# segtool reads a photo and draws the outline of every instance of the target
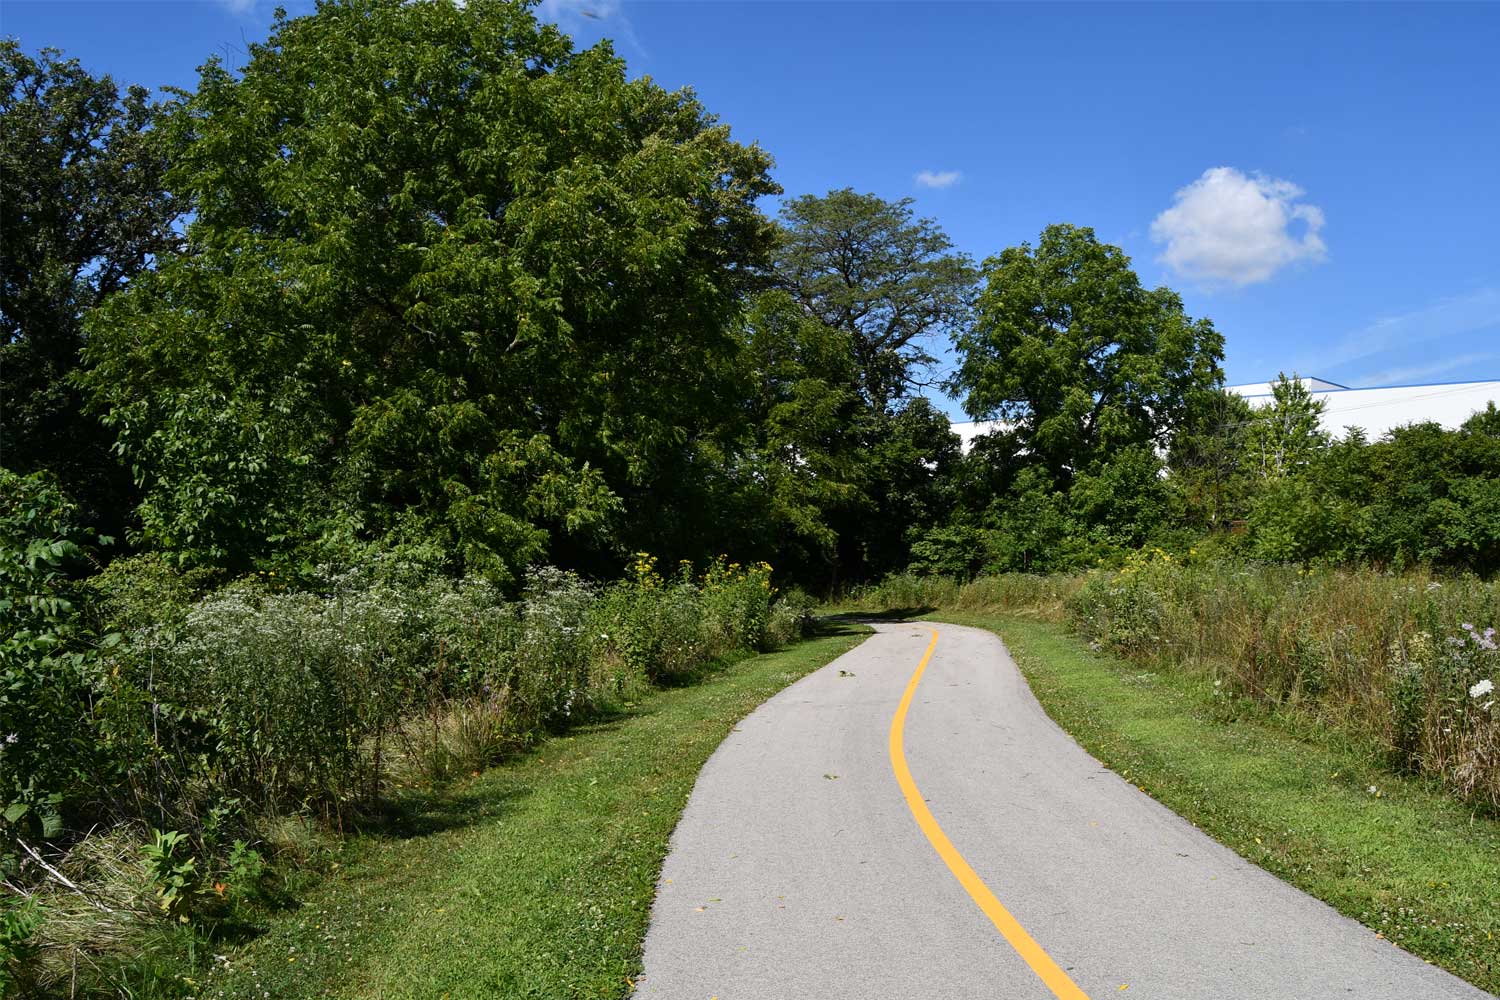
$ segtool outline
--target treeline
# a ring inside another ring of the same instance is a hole
[[[1493,402],[1452,431],[1430,422],[1399,427],[1374,443],[1356,430],[1336,441],[1319,427],[1325,402],[1285,375],[1272,385],[1272,400],[1260,408],[1229,392],[1207,392],[1191,399],[1158,447],[1128,445],[1054,474],[1034,458],[1030,443],[1038,433],[1029,418],[977,440],[964,464],[974,478],[962,484],[953,522],[913,536],[911,571],[969,578],[981,573],[1069,571],[1098,565],[1117,566],[1131,553],[1149,545],[1184,555],[1192,551],[1226,558],[1311,565],[1366,565],[1395,571],[1420,566],[1492,577],[1500,565],[1500,413]]]
[[[337,0],[308,18],[280,18],[238,73],[210,58],[195,91],[155,104],[50,52],[33,58],[5,42],[6,218],[3,464],[17,473],[51,473],[120,551],[158,551],[183,568],[311,581],[319,565],[355,563],[381,552],[441,550],[451,574],[478,573],[514,591],[529,565],[549,563],[608,578],[640,551],[702,563],[721,554],[773,562],[785,577],[813,585],[877,574],[904,563],[903,526],[947,515],[939,475],[959,454],[942,414],[911,393],[925,342],[966,320],[976,272],[932,222],[914,218],[910,205],[846,191],[786,201],[777,222],[758,206],[776,187],[768,153],[740,143],[691,95],[630,78],[607,44],[581,51],[519,4]]]
[[[1,465],[53,476],[118,553],[154,550],[183,568],[311,581],[318,568],[411,549],[442,552],[448,573],[476,573],[511,589],[539,562],[610,578],[639,551],[702,563],[719,555],[774,564],[782,578],[821,591],[907,568],[959,571],[1064,568],[1119,556],[1148,541],[1180,547],[1192,536],[1244,531],[1244,548],[1261,558],[1433,562],[1489,574],[1497,565],[1496,417],[1479,418],[1460,434],[1417,428],[1385,442],[1327,442],[1290,386],[1261,414],[1221,391],[1223,337],[1168,289],[1144,289],[1125,255],[1084,228],[1060,224],[977,265],[910,205],[848,190],[786,198],[773,220],[759,206],[778,192],[766,151],[739,143],[692,94],[631,78],[606,43],[581,51],[519,4],[334,0],[307,18],[280,18],[237,73],[210,58],[195,90],[157,103],[61,57],[3,42],[5,247]],[[1001,428],[963,455],[945,417],[921,395],[938,384]],[[959,364],[937,384],[930,350],[947,338]]]

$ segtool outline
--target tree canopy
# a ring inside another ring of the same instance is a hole
[[[509,585],[540,561],[608,578],[640,550],[675,560],[769,559],[789,578],[824,589],[915,566],[956,571],[1069,568],[1193,533],[1239,532],[1261,557],[1425,560],[1486,570],[1495,561],[1485,432],[1406,429],[1385,442],[1328,441],[1312,395],[1284,378],[1265,408],[1222,392],[1223,337],[1168,288],[1145,289],[1126,255],[1081,226],[1057,225],[976,265],[912,201],[843,189],[788,198],[773,222],[758,203],[778,191],[766,152],[740,142],[691,94],[630,77],[608,43],[580,50],[518,0],[321,0],[309,16],[280,15],[238,70],[210,58],[195,88],[157,104],[52,52],[0,47],[3,341],[0,345],[0,463],[22,474],[50,472],[90,526],[178,562],[230,574],[351,564],[390,547]],[[940,337],[955,344],[958,367],[944,387],[997,428],[963,452],[944,412],[925,397]]]
[[[169,185],[194,208],[185,248],[98,310],[90,324],[88,389],[142,479],[145,538],[190,560],[245,564],[274,551],[407,538],[436,540],[472,567],[504,577],[545,554],[554,536],[606,533],[621,515],[620,492],[650,481],[718,402],[720,361],[738,350],[730,332],[750,273],[766,263],[773,233],[754,202],[775,189],[763,151],[735,143],[689,92],[669,93],[647,79],[630,80],[607,43],[578,53],[555,27],[538,24],[526,6],[496,0],[411,4],[393,0],[321,0],[315,16],[278,19],[239,77],[211,59],[196,91],[175,105],[166,127],[179,151]]]
[[[1065,487],[1078,474],[1128,448],[1166,446],[1172,429],[1180,423],[1194,394],[1222,383],[1223,338],[1208,320],[1192,320],[1172,290],[1143,288],[1121,249],[1100,242],[1089,228],[1053,224],[1044,230],[1037,244],[1009,248],[984,263],[984,282],[974,326],[955,339],[961,363],[950,385],[966,395],[964,407],[975,419],[996,419],[1013,425],[1015,445],[1047,469],[1054,482]]]
[[[82,412],[82,400],[70,377],[79,364],[83,314],[110,294],[123,288],[158,256],[174,248],[180,201],[163,186],[170,152],[155,125],[160,110],[143,87],[129,86],[123,92],[109,76],[96,77],[52,48],[27,56],[14,39],[0,39],[0,264],[0,463],[17,472],[51,471],[71,494],[85,502],[94,520],[119,528],[132,504],[129,479],[110,453],[111,439],[97,421]]]
[[[775,257],[775,278],[807,312],[829,327],[849,334],[857,363],[858,387],[871,408],[880,413],[906,393],[920,368],[932,360],[924,345],[933,338],[961,332],[969,318],[976,275],[969,258],[955,251],[947,235],[930,219],[913,219],[910,197],[893,202],[846,188],[820,196],[806,195],[786,201],[781,211],[781,231]]]

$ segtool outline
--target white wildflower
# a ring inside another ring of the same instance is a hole
[[[1491,679],[1486,678],[1479,681],[1469,688],[1469,694],[1471,698],[1479,698],[1490,693],[1494,690],[1494,685]]]

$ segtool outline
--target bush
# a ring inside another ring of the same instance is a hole
[[[45,475],[20,476],[0,468],[0,830],[12,836],[55,837],[62,831],[64,819],[93,784],[107,780],[106,763],[90,733],[94,699],[101,682],[100,662],[88,611],[88,596],[78,578],[91,567],[90,549],[101,542],[80,524],[77,506]]]
[[[736,649],[765,649],[797,638],[811,622],[811,602],[799,592],[774,602],[769,566],[715,562],[700,575],[685,565],[669,581],[644,554],[629,578],[603,587],[554,568],[533,569],[513,602],[484,578],[450,580],[397,555],[378,556],[344,572],[321,571],[318,590],[290,590],[269,570],[204,593],[209,577],[183,573],[152,555],[122,560],[81,589],[51,559],[68,507],[40,485],[29,484],[34,505],[51,502],[51,515],[9,514],[1,580],[23,628],[1,648],[12,679],[4,731],[17,736],[2,746],[9,834],[39,815],[53,858],[13,847],[7,874],[29,902],[0,911],[0,933],[14,957],[5,975],[41,987],[80,962],[111,996],[151,980],[154,949],[171,946],[183,928],[222,921],[263,874],[254,842],[308,816],[345,823],[379,802],[392,786],[444,782],[479,769],[541,737],[609,711],[653,683],[678,683]],[[85,816],[123,820],[106,834],[81,835]],[[41,521],[43,542],[27,541],[15,527]],[[91,629],[116,628],[109,643],[90,644]],[[60,594],[87,598],[77,607]]]
[[[878,584],[859,588],[849,593],[840,603],[858,610],[880,611],[897,610],[918,611],[938,608],[979,612],[1018,612],[1056,618],[1060,616],[1063,601],[1082,583],[1080,578],[1062,575],[1009,573],[982,577],[964,583],[950,577],[898,574],[887,578]]]
[[[1260,705],[1307,715],[1320,726],[1335,726],[1382,747],[1392,768],[1437,777],[1466,800],[1500,811],[1500,740],[1489,685],[1500,679],[1495,627],[1500,621],[1500,585],[1466,578],[1440,580],[1420,571],[1398,576],[1347,570],[1314,570],[1181,561],[1157,550],[1134,555],[1119,572],[1093,572],[1068,604],[1069,618],[1081,634],[1101,646],[1136,660],[1211,678],[1230,694]]]

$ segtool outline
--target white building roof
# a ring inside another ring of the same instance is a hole
[[[1225,387],[1226,391],[1234,392],[1247,397],[1271,394],[1273,382],[1263,382],[1229,386]],[[1313,392],[1348,389],[1348,387],[1319,378],[1313,377],[1299,377],[1294,379]]]
[[[1500,380],[1367,388],[1347,388],[1319,378],[1299,378],[1315,398],[1326,402],[1322,422],[1323,430],[1335,437],[1343,437],[1351,428],[1360,427],[1371,442],[1377,440],[1396,427],[1430,421],[1449,429],[1456,429],[1475,412],[1483,410],[1492,401],[1500,407]],[[1001,427],[1000,422],[966,421],[951,424],[952,430],[961,437],[963,449],[967,451],[975,438]],[[1243,396],[1254,406],[1268,405],[1273,400],[1270,382],[1226,386],[1226,390]]]
[[[1413,423],[1434,422],[1448,429],[1456,429],[1475,412],[1482,410],[1492,401],[1500,406],[1500,380],[1363,388],[1318,388],[1311,384],[1313,398],[1325,401],[1322,423],[1323,431],[1340,438],[1353,428],[1360,427],[1372,442],[1395,428]],[[1253,405],[1269,405],[1273,399],[1269,383],[1225,387],[1243,396]],[[1317,379],[1304,379],[1304,383],[1329,384]]]

